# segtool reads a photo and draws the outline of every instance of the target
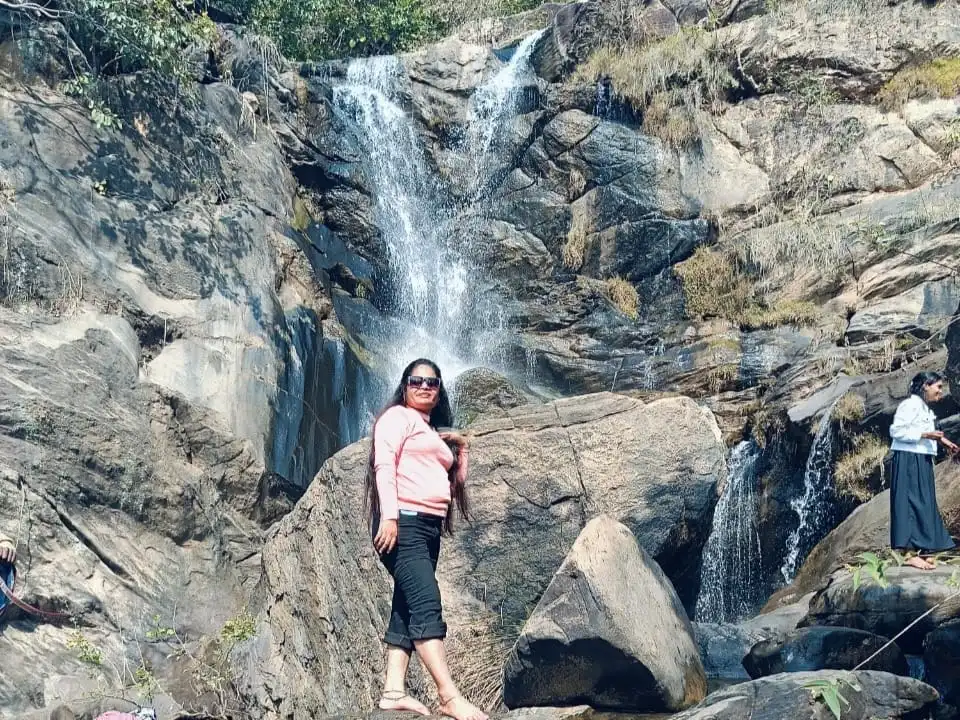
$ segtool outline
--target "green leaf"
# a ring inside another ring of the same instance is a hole
[[[837,720],[841,720],[842,709],[841,709],[839,693],[834,690],[832,691],[827,691],[822,694],[822,697],[825,703],[834,715]]]

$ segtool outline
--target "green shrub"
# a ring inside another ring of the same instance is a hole
[[[405,50],[437,36],[443,29],[442,20],[424,0],[252,0],[247,20],[252,28],[274,40],[283,54],[292,59],[308,60],[388,54]]]
[[[188,54],[184,52],[189,46],[209,44],[215,36],[216,27],[205,13],[196,13],[194,3],[183,0],[64,0],[65,23],[73,40],[88,59],[94,72],[113,74],[132,72],[145,69],[180,78],[186,77],[188,70]]]

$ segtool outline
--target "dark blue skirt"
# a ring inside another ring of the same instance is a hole
[[[891,491],[891,548],[936,552],[955,548],[955,544],[941,517],[936,498],[933,456],[905,451],[895,451],[893,455]]]

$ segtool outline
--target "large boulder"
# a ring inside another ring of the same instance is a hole
[[[504,416],[481,416],[472,424],[471,488],[474,522],[458,524],[454,536],[444,542],[438,573],[453,644],[489,613],[504,625],[522,624],[537,603],[587,521],[602,512],[625,523],[646,553],[658,560],[668,577],[695,577],[718,482],[723,479],[725,451],[713,416],[687,398],[673,398],[648,404],[607,393],[509,409]],[[362,482],[369,446],[364,440],[331,457],[293,512],[276,527],[265,547],[257,638],[243,662],[244,685],[254,717],[298,716],[372,708],[380,692],[374,678],[381,665],[382,650],[379,640],[389,607],[389,583],[372,550],[362,510]],[[469,662],[481,660],[500,666],[502,655],[479,648],[473,635],[461,638],[475,651]],[[682,448],[675,445],[678,434],[685,439]]]
[[[841,705],[842,720],[869,720],[928,717],[919,713],[933,709],[938,699],[936,690],[920,681],[877,671],[844,672],[840,671],[818,671],[780,674],[728,687],[712,693],[701,703],[695,707],[673,716],[671,720],[782,720],[790,718],[808,718],[823,720],[836,717],[810,686],[813,682],[826,682],[836,687],[847,703]]]
[[[852,670],[886,646],[864,669],[888,672],[909,677],[909,669],[906,659],[896,644],[888,645],[889,639],[865,631],[834,627],[809,627],[797,630],[780,639],[762,641],[754,645],[743,660],[743,664],[749,675],[754,678],[788,672],[811,671],[827,669],[842,670]]]
[[[586,525],[529,619],[504,667],[504,701],[509,708],[586,703],[593,707],[622,711],[678,711],[702,699],[706,693],[706,680],[688,618],[666,576],[637,543],[628,528],[607,516],[597,516]]]
[[[812,598],[809,611],[800,626],[824,625],[854,628],[893,638],[916,621],[897,641],[904,652],[918,654],[922,652],[924,639],[928,633],[949,620],[960,617],[960,599],[955,588],[955,566],[940,564],[933,570],[923,571],[907,566],[888,568],[885,572],[886,582],[882,585],[870,580],[856,581],[850,571],[840,571],[831,578],[831,583]]]
[[[718,483],[725,477],[726,450],[713,414],[686,397],[675,397],[648,403],[607,392],[509,409],[504,417],[480,417],[472,424],[471,489],[476,518],[453,538],[454,549],[441,560],[444,578],[458,578],[449,591],[471,598],[481,599],[511,619],[525,620],[587,521],[600,513],[609,515],[629,526],[643,549],[655,559],[674,584],[686,607],[692,607],[699,577],[701,551],[707,536]],[[684,437],[683,448],[676,447],[675,437]]]

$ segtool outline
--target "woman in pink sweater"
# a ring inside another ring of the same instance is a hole
[[[405,693],[405,679],[412,653],[415,649],[437,686],[441,713],[459,720],[488,720],[486,715],[462,696],[450,674],[444,648],[447,627],[443,619],[441,597],[435,574],[439,554],[441,533],[451,533],[454,505],[465,520],[469,517],[465,485],[468,443],[462,435],[437,429],[452,426],[452,414],[438,365],[422,358],[408,365],[392,398],[375,423],[366,486],[374,545],[394,581],[391,614],[384,640],[387,646],[385,687],[378,707],[385,710],[404,710],[430,715],[428,708]]]

